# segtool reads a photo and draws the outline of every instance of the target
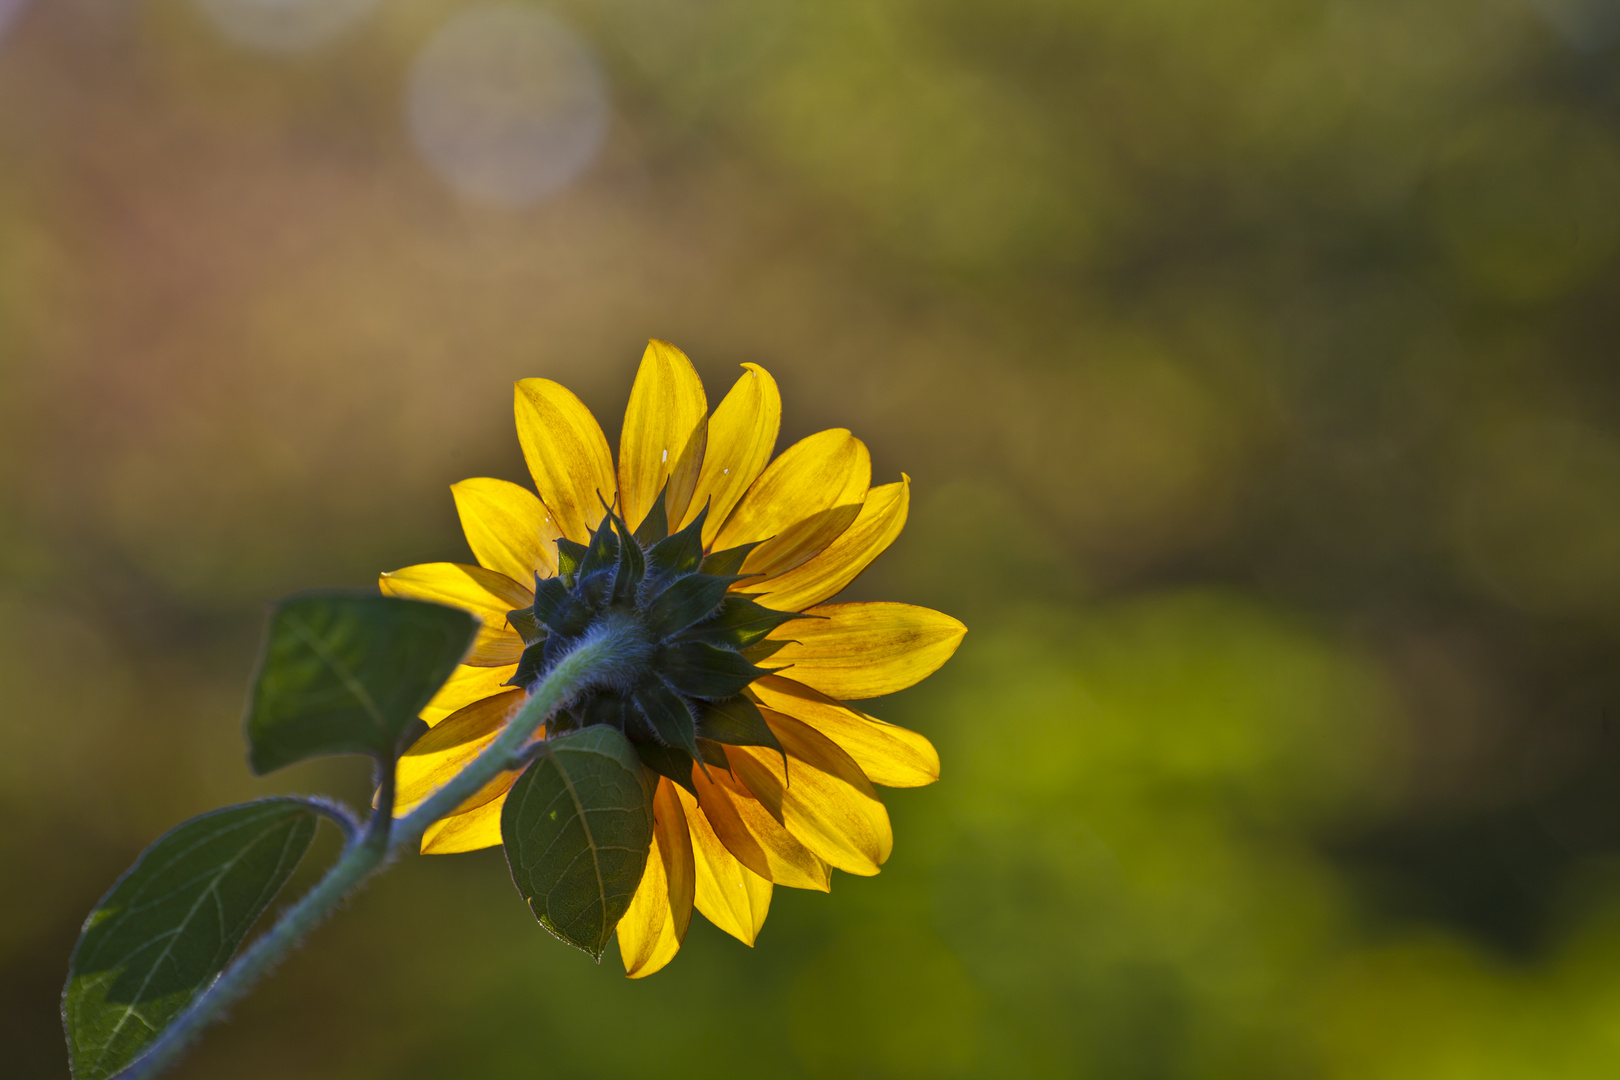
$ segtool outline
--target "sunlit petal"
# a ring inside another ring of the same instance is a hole
[[[688,357],[673,345],[656,339],[649,342],[633,386],[622,429],[618,470],[621,516],[633,529],[639,525],[668,480],[669,486],[665,509],[670,520],[679,520],[686,511],[701,469],[707,433],[707,404],[703,386]]]
[[[481,699],[507,692],[511,687],[504,685],[516,674],[517,664],[496,668],[465,665],[456,668],[449,679],[419,715],[428,724],[435,725],[456,711]]]
[[[501,813],[505,799],[496,799],[463,813],[458,813],[441,819],[428,827],[423,837],[421,851],[425,854],[449,854],[479,850],[501,844]]]
[[[468,544],[481,564],[506,576],[523,587],[525,592],[532,591],[535,575],[549,577],[556,573],[555,539],[561,533],[550,513],[535,494],[516,484],[493,478],[472,478],[452,485],[451,490]]]
[[[681,526],[689,524],[706,504],[709,508],[703,531],[704,546],[711,546],[734,508],[768,463],[779,432],[781,406],[778,388],[773,378],[763,368],[751,363],[741,365],[747,370],[732,387],[709,420],[706,450],[689,508],[679,520]]]
[[[419,739],[398,760],[396,772],[396,816],[401,816],[445,784],[492,742],[509,718],[523,703],[525,696],[521,690],[511,689],[506,692],[478,700],[442,720]],[[457,810],[465,810],[481,804],[476,795]]]
[[[563,536],[582,544],[604,515],[603,503],[612,504],[616,494],[616,481],[609,446],[594,416],[572,392],[551,380],[534,378],[519,381],[515,387],[515,415],[520,444],[541,500],[552,514]]]
[[[873,602],[820,605],[805,612],[818,617],[792,621],[771,632],[769,639],[789,641],[770,658],[773,668],[789,667],[789,677],[834,698],[844,700],[870,698],[906,689],[934,672],[954,653],[967,629],[960,621],[930,609],[901,603]]]
[[[872,783],[892,787],[915,787],[930,784],[939,778],[940,759],[933,745],[923,735],[853,710],[801,684],[780,676],[769,676],[752,682],[748,691],[763,706],[799,720],[820,732],[846,751]]]
[[[761,583],[743,582],[739,591],[751,592],[763,590],[757,598],[764,605],[783,611],[800,611],[831,598],[851,582],[898,537],[906,521],[909,499],[908,479],[870,489],[858,514],[849,526],[818,554],[799,565]]]
[[[782,573],[810,559],[836,540],[855,520],[867,493],[870,479],[870,456],[864,444],[844,429],[830,429],[807,437],[787,449],[770,464],[749,489],[714,542],[716,550],[763,540],[743,564],[743,573]]]

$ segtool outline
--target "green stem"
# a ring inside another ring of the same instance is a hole
[[[220,977],[152,1042],[145,1052],[112,1080],[147,1080],[171,1065],[201,1030],[237,1001],[363,881],[404,849],[416,850],[426,829],[515,763],[519,753],[549,716],[585,688],[612,674],[638,645],[609,628],[587,637],[555,665],[496,739],[458,774],[405,817],[394,821],[394,762],[385,762],[380,780],[378,804],[363,835],[351,836],[342,856],[304,897],[283,913],[273,926],[227,967]]]

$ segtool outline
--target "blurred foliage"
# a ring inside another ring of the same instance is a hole
[[[668,971],[632,984],[538,932],[494,853],[411,861],[364,895],[198,1050],[181,1075],[399,1077],[569,1075],[1607,1077],[1620,1050],[1620,739],[1620,449],[1613,350],[1620,271],[1620,26],[1600,0],[1006,2],[565,0],[549,6],[597,51],[614,99],[614,127],[598,162],[562,195],[520,211],[460,200],[412,150],[400,99],[410,61],[461,2],[360,5],[344,33],[310,52],[252,52],[214,23],[229,2],[53,0],[21,9],[0,36],[0,814],[0,913],[0,1030],[10,1076],[64,1075],[55,999],[80,919],[143,845],[191,813],[274,790],[327,789],[366,801],[364,769],[317,762],[261,782],[247,774],[237,720],[267,602],[298,587],[369,584],[379,569],[465,555],[445,485],[470,475],[523,476],[505,399],[511,379],[544,374],[576,388],[601,417],[618,417],[645,337],[679,342],[719,394],[741,360],[765,363],[785,389],[785,439],[845,424],[872,445],[879,482],[910,472],[918,499],[907,534],[851,592],[940,606],[973,628],[959,657],[934,680],[870,710],[935,738],[945,762],[940,784],[891,794],[897,851],[878,879],[838,878],[831,898],[783,891],[753,952],[701,925]]]

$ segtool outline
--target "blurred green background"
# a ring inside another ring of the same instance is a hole
[[[1282,1078],[1613,1077],[1620,1059],[1620,368],[1620,8],[1605,0],[566,0],[543,7],[426,0],[0,0],[0,1039],[7,1077],[65,1076],[56,999],[81,918],[143,846],[187,815],[287,788],[368,798],[363,763],[330,761],[256,781],[243,764],[239,711],[268,601],[303,586],[370,584],[380,569],[467,555],[446,486],[467,476],[525,477],[509,411],[512,379],[547,375],[579,391],[613,438],[645,338],[667,337],[690,353],[717,401],[743,360],[766,364],[785,391],[784,440],[847,425],[873,447],[875,482],[914,477],[911,525],[851,594],[930,604],[965,619],[972,633],[940,675],[869,710],[930,735],[944,756],[941,783],[890,795],[898,845],[881,877],[838,877],[831,897],[782,889],[753,951],[698,920],[673,966],[638,983],[549,939],[514,894],[499,852],[408,861],[371,886],[202,1043],[179,1077],[933,1077]]]

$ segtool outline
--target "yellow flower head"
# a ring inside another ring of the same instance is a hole
[[[773,460],[781,402],[772,376],[752,363],[711,415],[701,382],[687,357],[668,342],[650,341],[630,395],[616,469],[601,427],[575,395],[554,381],[527,378],[515,386],[518,436],[538,494],[500,479],[469,479],[451,487],[467,539],[480,565],[428,563],[381,576],[384,593],[456,605],[477,614],[483,625],[471,653],[421,716],[432,727],[399,762],[399,814],[417,805],[488,745],[553,658],[600,619],[632,620],[646,643],[646,656],[551,718],[552,735],[599,723],[619,728],[656,779],[652,852],[617,936],[627,972],[635,978],[662,968],[680,947],[694,906],[723,930],[752,945],[766,917],[773,884],[828,891],[831,869],[874,875],[893,847],[889,818],[872,785],[921,786],[938,778],[938,755],[925,737],[850,708],[841,702],[892,693],[921,681],[954,653],[966,627],[940,612],[898,603],[827,603],[898,536],[907,515],[908,479],[872,488],[867,448],[843,428],[808,436]],[[425,833],[424,853],[468,851],[501,843],[501,805],[518,774],[506,772]]]

